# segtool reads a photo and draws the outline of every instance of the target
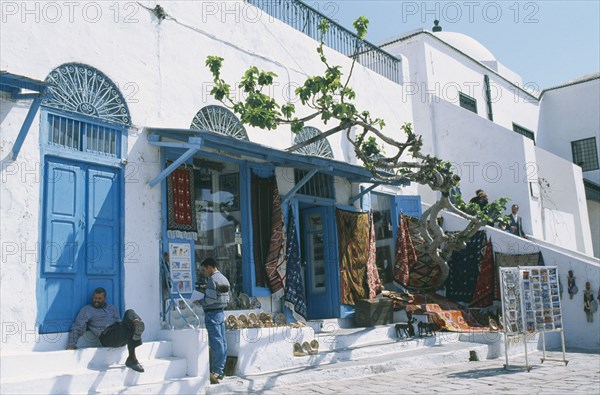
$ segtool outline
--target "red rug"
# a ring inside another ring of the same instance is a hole
[[[454,332],[489,332],[490,328],[481,324],[472,312],[456,303],[450,301],[436,294],[416,294],[414,304],[406,306],[406,310],[415,314],[427,314],[436,325],[442,330]]]

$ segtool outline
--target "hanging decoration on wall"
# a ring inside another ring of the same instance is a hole
[[[467,241],[466,248],[459,250],[453,252],[451,257],[448,262],[450,270],[446,283],[446,297],[455,302],[463,302],[468,303],[472,302],[479,274],[479,267],[486,253],[487,240],[485,231],[480,230]]]
[[[570,299],[573,299],[573,296],[578,293],[578,289],[575,282],[576,278],[573,274],[573,270],[569,270],[568,273],[568,291]]]
[[[593,314],[597,311],[598,307],[598,302],[594,298],[589,281],[586,284],[586,288],[583,293],[584,307],[584,311],[586,314],[586,318],[589,323],[593,322]]]
[[[294,317],[299,321],[306,321],[307,309],[305,293],[305,284],[302,275],[302,269],[300,261],[300,248],[296,230],[296,224],[293,211],[290,207],[289,214],[287,231],[286,260],[287,270],[284,295],[285,305],[291,310]]]
[[[188,240],[197,240],[197,231],[196,210],[194,209],[195,195],[193,169],[183,165],[167,177],[167,210],[168,214],[167,223],[167,234],[170,239],[177,238]]]
[[[493,304],[494,294],[494,262],[493,257],[494,255],[491,237],[487,242],[487,245],[484,249],[483,258],[479,265],[479,275],[471,303],[471,307],[486,307]]]
[[[269,283],[273,299],[280,299],[284,294],[286,271],[286,236],[284,226],[284,220],[281,205],[281,200],[275,178],[273,176],[272,195],[271,232],[270,244],[265,265],[265,269]]]
[[[370,229],[369,232],[369,242],[367,264],[367,281],[369,293],[369,299],[375,298],[377,294],[381,291],[381,282],[377,268],[376,261],[376,242],[374,221],[373,214],[373,210],[371,210],[369,214]]]
[[[561,300],[563,296],[563,294],[564,289],[563,288],[563,284],[559,276],[559,293]]]
[[[341,303],[354,306],[357,300],[362,299],[368,299],[369,293],[367,279],[367,263],[369,256],[369,245],[370,241],[369,226],[369,214],[365,213],[349,212],[344,210],[336,209],[336,220],[338,232],[338,241],[340,256],[340,273]]]
[[[426,249],[426,240],[421,236],[419,228],[419,219],[401,214],[400,215],[398,236],[396,242],[396,253],[394,269],[394,281],[403,286],[411,290],[427,291],[436,289],[440,287],[441,270],[439,265],[433,260],[429,254],[420,253]]]

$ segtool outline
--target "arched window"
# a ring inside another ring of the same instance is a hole
[[[328,141],[324,138],[301,148],[297,149],[296,152],[301,154],[321,157],[333,159],[334,157],[333,152],[330,145]],[[304,127],[301,132],[296,135],[294,141],[294,145],[295,145],[308,140],[313,137],[320,135],[321,131],[316,128],[312,127]]]
[[[245,129],[234,113],[233,113],[223,106],[210,105],[201,109],[195,116],[190,126],[190,129],[201,130],[205,130],[233,137],[245,141],[249,141],[247,133]]]
[[[98,70],[90,66],[76,63],[68,63],[55,68],[44,81],[56,85],[48,89],[52,96],[44,101],[44,106],[68,111],[87,116],[98,118],[106,121],[131,126],[131,117],[125,100],[116,86],[108,77]]]

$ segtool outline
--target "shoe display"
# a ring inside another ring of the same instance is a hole
[[[296,342],[293,347],[293,355],[296,356],[305,356],[307,355],[303,348],[301,344]]]
[[[143,321],[138,321],[133,324],[134,328],[133,340],[135,341],[139,341],[140,340],[145,328],[145,325]]]
[[[128,358],[126,361],[125,365],[133,370],[141,373],[145,371],[144,369],[139,362],[135,359]]]
[[[210,383],[213,384],[219,384],[220,382],[218,377],[219,376],[214,373],[211,372],[209,377],[210,379]]]
[[[308,342],[303,342],[301,348],[302,346],[302,350],[307,354],[312,355],[312,352],[310,346]]]
[[[313,339],[310,343],[309,345],[310,349],[309,353],[310,355],[314,355],[318,353],[319,343],[316,339]]]

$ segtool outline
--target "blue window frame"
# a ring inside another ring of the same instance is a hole
[[[47,114],[48,130],[47,140],[49,145],[56,147],[97,155],[101,155],[114,158],[121,158],[121,143],[123,130],[96,122],[85,121],[50,113]]]

